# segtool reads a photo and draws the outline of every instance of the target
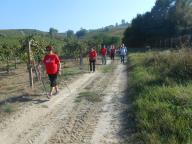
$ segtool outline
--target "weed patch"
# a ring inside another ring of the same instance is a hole
[[[16,110],[18,109],[16,107],[10,104],[6,104],[1,107],[1,108],[3,112],[11,114],[10,113],[17,111]]]
[[[92,102],[101,102],[102,98],[101,99],[102,95],[96,92],[86,91],[84,92],[79,93],[79,95],[76,100],[76,102],[79,102],[84,99],[85,100]]]
[[[108,73],[113,72],[113,71],[116,67],[116,65],[112,64],[108,65],[104,65],[106,66],[102,67],[101,71],[104,73]]]

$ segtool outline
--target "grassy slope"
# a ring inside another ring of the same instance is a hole
[[[19,37],[32,34],[36,34],[45,35],[49,33],[45,32],[33,29],[11,29],[9,30],[0,30],[0,32],[1,36],[14,37]]]
[[[100,32],[96,31],[90,32],[87,34],[85,38],[89,38],[95,36],[99,34],[104,34],[110,36],[118,36],[122,38],[123,36],[123,34],[125,30],[125,28],[115,28],[113,29],[112,29],[106,32]]]
[[[149,144],[190,144],[192,141],[192,123],[191,125],[192,117],[192,75],[192,59],[191,52],[187,51],[182,51],[178,52],[160,52],[134,53],[129,55],[130,65],[131,65],[129,85],[130,87],[130,94],[133,98],[134,104],[134,108],[135,120],[137,127],[139,137],[144,143]]]

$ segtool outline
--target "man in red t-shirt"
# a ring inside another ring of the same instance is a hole
[[[94,48],[90,48],[92,49],[90,50],[88,56],[89,54],[89,60],[90,68],[90,72],[95,72],[95,66],[97,55],[96,49],[95,51]]]
[[[57,78],[57,76],[59,72],[60,68],[61,64],[60,66],[60,61],[58,56],[57,55],[53,53],[53,48],[52,46],[47,46],[46,49],[47,53],[48,52],[47,56],[46,54],[43,60],[44,66],[45,64],[46,71],[48,75],[50,82],[50,88],[51,86],[50,92],[48,96],[49,99],[52,95],[54,87],[55,88],[56,92],[57,95],[58,91],[57,80],[56,82]]]
[[[102,63],[103,64],[107,65],[106,64],[106,61],[107,49],[104,44],[103,47],[101,49]]]

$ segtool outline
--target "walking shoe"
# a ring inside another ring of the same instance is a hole
[[[47,94],[47,98],[50,99],[52,95],[51,94]]]
[[[53,95],[59,95],[60,91],[58,91]]]

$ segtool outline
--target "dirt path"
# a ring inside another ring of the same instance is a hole
[[[0,124],[1,131],[0,132],[0,144],[71,144],[106,144],[115,143],[117,144],[125,142],[127,134],[125,128],[127,123],[123,114],[128,108],[127,102],[124,104],[127,87],[127,71],[125,65],[118,65],[114,72],[109,74],[100,72],[85,74],[69,85],[71,92],[66,88],[63,89],[60,94],[54,97],[49,101],[39,104],[33,104],[11,118]],[[88,100],[85,98],[77,98],[80,92],[86,92],[88,91],[97,93],[97,99]]]
[[[128,103],[128,99],[127,92],[128,88],[127,73],[127,67],[124,65],[119,65],[115,71],[113,77],[114,75],[113,83],[112,83],[106,87],[105,92],[104,90],[105,96],[103,102],[104,103],[101,111],[97,125],[94,131],[94,134],[92,135],[91,144],[126,144],[124,143],[130,144],[134,143],[133,140],[134,133],[133,128],[131,128],[133,125],[129,113],[131,109],[131,104]]]

